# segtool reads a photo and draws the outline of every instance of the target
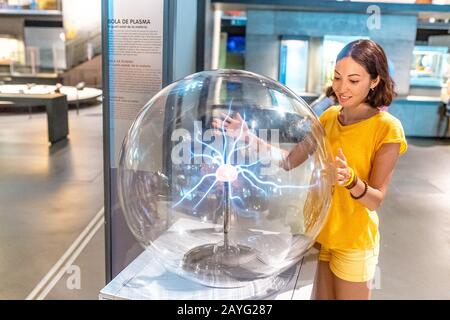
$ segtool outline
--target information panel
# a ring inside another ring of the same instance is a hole
[[[163,22],[164,0],[151,0],[151,9],[148,0],[133,0],[129,1],[115,0],[110,2],[109,15],[107,19],[108,32],[109,86],[109,101],[111,122],[116,144],[115,152],[111,155],[115,161],[111,165],[115,168],[119,150],[125,134],[141,108],[162,88],[162,79],[163,59],[162,55],[163,35]]]

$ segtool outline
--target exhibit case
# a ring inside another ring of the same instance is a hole
[[[410,81],[411,86],[417,86],[440,87],[444,86],[446,81],[445,76],[448,71],[448,66],[447,62],[448,56],[448,47],[438,46],[414,46],[413,57],[411,64],[410,71],[411,76]]]

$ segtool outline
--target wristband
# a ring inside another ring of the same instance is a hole
[[[351,183],[347,186],[345,187],[350,190],[351,189],[355,187],[357,185],[358,181],[358,177],[355,175],[353,180],[352,183]]]
[[[355,178],[355,174],[353,169],[350,167],[348,167],[348,168],[350,172],[350,177],[348,181],[343,185],[341,186],[346,187],[347,187],[354,182]]]
[[[368,188],[368,184],[367,182],[363,180],[363,182],[365,186],[364,191],[359,196],[355,196],[350,192],[351,197],[356,200],[357,200],[363,197],[367,192]]]

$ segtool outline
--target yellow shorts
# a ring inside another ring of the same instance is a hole
[[[329,262],[329,266],[334,275],[341,279],[352,282],[366,282],[374,278],[379,254],[379,243],[374,249],[366,250],[350,250],[332,249],[322,246],[319,253],[319,261]]]

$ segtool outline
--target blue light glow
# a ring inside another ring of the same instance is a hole
[[[275,191],[279,189],[302,189],[306,190],[312,187],[316,187],[318,183],[311,185],[286,185],[274,183],[273,181],[264,181],[257,177],[255,173],[247,169],[258,164],[262,164],[263,158],[249,164],[239,164],[231,165],[231,161],[233,154],[244,149],[250,148],[250,144],[244,144],[244,146],[237,147],[239,142],[243,139],[244,128],[246,117],[244,113],[243,120],[240,127],[239,133],[231,145],[231,151],[227,150],[229,142],[225,127],[226,121],[231,118],[231,109],[232,99],[229,104],[228,111],[221,125],[221,134],[224,140],[222,153],[216,148],[202,141],[196,133],[195,140],[211,151],[213,155],[193,153],[191,150],[191,160],[199,157],[211,160],[213,165],[217,166],[216,172],[204,175],[197,184],[185,193],[181,199],[172,206],[172,209],[176,207],[189,197],[204,183],[206,179],[214,177],[213,181],[204,194],[201,199],[197,202],[193,208],[196,209],[212,190],[217,185],[225,180],[218,178],[218,170],[225,167],[233,167],[238,174],[235,180],[225,181],[228,188],[229,199],[238,201],[244,206],[244,201],[240,197],[233,194],[232,182],[241,178],[246,181],[254,188],[260,191],[267,197],[267,191],[262,188],[262,186],[268,186],[273,187]]]

